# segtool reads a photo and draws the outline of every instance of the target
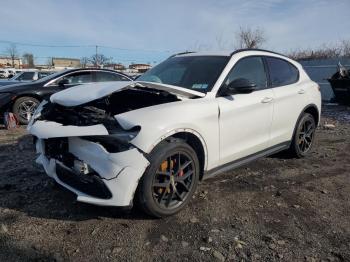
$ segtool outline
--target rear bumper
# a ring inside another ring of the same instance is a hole
[[[45,155],[45,139],[36,139],[36,149],[39,156],[35,162],[42,165],[48,175],[61,185],[77,195],[78,201],[101,206],[117,206],[126,207],[132,205],[133,198],[139,181],[149,163],[142,153],[138,149],[134,148],[123,152],[115,153],[109,153],[99,144],[76,137],[68,138],[69,149],[69,153],[81,161],[85,163],[94,171],[94,175],[88,175],[79,173],[58,160]]]

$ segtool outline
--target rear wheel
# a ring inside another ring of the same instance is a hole
[[[181,210],[191,199],[196,189],[199,178],[199,162],[195,151],[187,144],[179,139],[171,142],[163,142],[150,154],[150,165],[146,171],[140,182],[137,194],[138,201],[144,211],[153,216],[158,217],[163,217],[175,214]]]
[[[314,142],[316,127],[316,123],[314,118],[311,114],[307,113],[304,113],[298,122],[296,128],[294,136],[289,150],[292,155],[296,157],[300,158],[304,157],[310,153]]]
[[[28,124],[40,102],[36,98],[30,97],[19,97],[15,102],[13,106],[13,112],[21,124]]]

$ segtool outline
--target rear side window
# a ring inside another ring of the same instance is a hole
[[[289,85],[297,82],[299,78],[299,72],[297,68],[295,66],[288,62],[282,59],[269,57],[265,57],[269,68],[270,78],[272,86],[272,87],[276,87],[280,86]]]
[[[96,81],[98,82],[115,81],[131,81],[126,77],[125,76],[110,72],[96,72]]]

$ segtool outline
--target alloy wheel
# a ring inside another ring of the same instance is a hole
[[[316,129],[314,121],[311,119],[306,119],[301,123],[300,128],[298,134],[298,146],[299,150],[303,153],[307,153],[311,148],[314,138],[315,129]]]
[[[194,183],[195,166],[193,161],[189,155],[184,152],[177,152],[167,157],[163,160],[155,174],[152,185],[153,195],[155,202],[162,208],[168,209],[172,209],[176,208],[184,202],[190,194]]]
[[[18,109],[18,113],[20,117],[28,121],[30,120],[34,113],[38,105],[36,101],[28,100],[26,100],[19,104]]]

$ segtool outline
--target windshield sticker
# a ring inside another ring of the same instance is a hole
[[[193,84],[192,87],[194,89],[206,89],[208,86],[208,84]]]

